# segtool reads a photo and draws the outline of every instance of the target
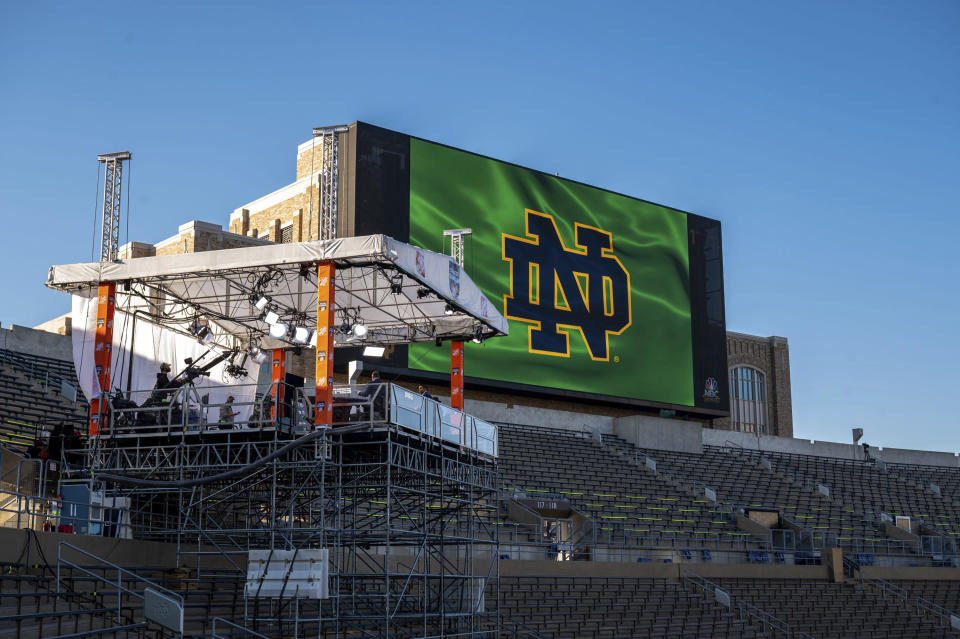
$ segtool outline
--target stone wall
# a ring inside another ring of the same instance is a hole
[[[0,329],[0,349],[8,350],[31,355],[35,355],[69,362],[73,362],[72,339],[69,335],[54,333],[42,330],[16,325],[12,325],[10,329]]]
[[[793,431],[789,352],[787,338],[777,336],[763,337],[732,332],[727,332],[727,344],[728,371],[738,366],[749,366],[760,370],[766,376],[767,404],[768,413],[767,420],[770,436],[792,437]],[[712,428],[728,430],[732,427],[729,418],[712,420]]]

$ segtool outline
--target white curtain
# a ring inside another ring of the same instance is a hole
[[[112,390],[122,392],[139,405],[148,398],[155,384],[161,362],[171,365],[172,378],[186,367],[185,358],[199,359],[209,348],[189,337],[176,333],[122,310],[125,296],[118,292],[115,309],[112,352]],[[100,392],[94,361],[94,351],[97,303],[96,290],[89,290],[73,296],[73,321],[72,332],[74,361],[80,387],[88,399],[98,396]],[[254,402],[260,366],[247,359],[244,366],[248,374],[240,379],[225,375],[226,360],[209,370],[209,376],[202,376],[193,381],[199,397],[208,395],[208,404],[222,404],[231,394],[235,399],[238,423],[249,418],[253,406],[244,404]],[[202,361],[209,361],[219,353],[213,351]],[[207,421],[216,422],[219,415],[210,414]]]

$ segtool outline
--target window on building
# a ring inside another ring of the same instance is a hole
[[[741,366],[730,369],[730,387],[731,429],[740,431],[763,434],[768,434],[768,414],[766,381],[764,373],[753,367]]]
[[[288,224],[280,228],[280,234],[279,243],[292,243],[293,239],[293,223]]]

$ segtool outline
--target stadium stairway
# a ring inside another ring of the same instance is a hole
[[[90,581],[66,577],[64,591],[58,595],[56,591],[56,576],[54,571],[15,563],[0,564],[3,573],[0,577],[0,638],[39,639],[61,639],[87,637],[155,639],[170,635],[156,629],[151,629],[134,607],[124,603],[118,616],[116,591],[92,589]]]

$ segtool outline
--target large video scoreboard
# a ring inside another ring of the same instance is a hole
[[[357,122],[350,127],[349,230],[355,234],[382,233],[442,253],[445,229],[472,228],[466,247],[465,269],[509,322],[510,336],[464,347],[467,385],[499,390],[609,401],[624,404],[674,408],[714,416],[728,411],[721,231],[718,221],[494,159]],[[396,352],[388,366],[407,370],[413,376],[438,379],[450,371],[449,347],[418,344]]]

